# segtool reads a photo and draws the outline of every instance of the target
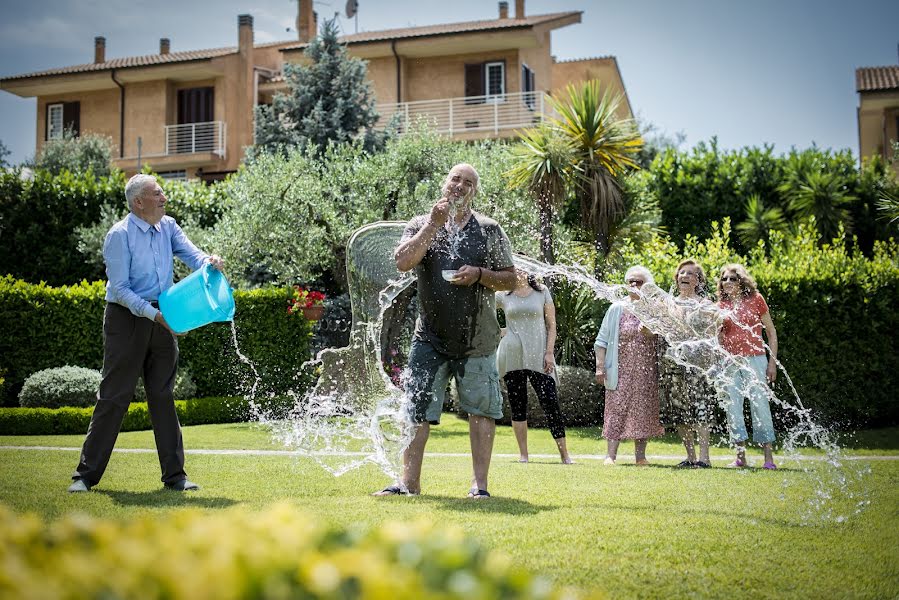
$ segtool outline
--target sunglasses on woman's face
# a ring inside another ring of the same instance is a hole
[[[644,280],[636,279],[629,279],[631,280],[627,280],[627,284],[630,285],[642,286],[645,283]]]
[[[737,276],[734,275],[730,276],[725,276],[721,278],[722,283],[723,282],[739,282],[740,280],[741,279]]]

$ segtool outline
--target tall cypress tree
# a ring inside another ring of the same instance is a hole
[[[378,118],[370,82],[366,79],[367,67],[365,61],[350,57],[337,38],[337,26],[333,19],[324,23],[319,36],[312,41],[304,53],[311,62],[307,65],[285,63],[283,70],[289,93],[275,95],[271,106],[259,106],[256,110],[256,148],[272,150],[282,147],[304,147],[309,144],[315,144],[322,151],[331,140],[340,143],[350,141],[361,133],[373,144],[376,138],[370,130]]]

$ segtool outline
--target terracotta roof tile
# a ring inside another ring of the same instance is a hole
[[[890,65],[892,66],[869,67],[856,68],[856,88],[858,92],[895,89],[899,89],[899,65]]]
[[[149,66],[213,58],[234,53],[238,50],[234,47],[200,50],[118,58],[99,63],[92,63],[84,64],[4,77],[2,81],[14,80],[35,77],[70,74],[83,73],[113,69]]]
[[[528,27],[551,22],[560,19],[582,14],[581,10],[540,15],[535,15],[520,19],[496,19],[403,28],[366,32],[344,35],[339,38],[340,42],[346,44],[361,43],[430,36],[472,32],[488,30],[509,29]],[[298,43],[291,46],[285,46],[281,51],[287,51],[304,49],[309,43]]]
[[[384,30],[345,35],[340,38],[341,43],[357,43],[489,30],[529,27],[580,14],[580,11],[572,11],[532,16],[523,19],[497,19]],[[4,77],[0,81],[7,81],[38,77],[84,73],[124,68],[142,67],[214,58],[238,52],[236,47],[210,49],[118,58],[99,63],[91,63],[58,68]],[[258,48],[282,46],[281,50],[295,50],[304,48],[309,44],[292,41],[282,41],[254,45]]]

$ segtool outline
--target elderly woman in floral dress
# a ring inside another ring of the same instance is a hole
[[[623,439],[635,439],[636,465],[648,465],[646,450],[648,438],[661,436],[664,432],[659,421],[658,369],[657,362],[657,337],[645,328],[629,308],[630,304],[627,300],[613,303],[605,315],[594,345],[596,356],[596,382],[606,388],[603,434],[607,439],[608,453],[605,464],[615,465],[619,443]],[[631,302],[640,299],[639,290],[646,283],[654,283],[652,275],[644,266],[634,266],[627,270],[625,277]]]

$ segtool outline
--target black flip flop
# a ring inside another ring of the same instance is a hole
[[[492,497],[487,490],[477,489],[479,490],[471,490],[469,493],[469,497],[475,499],[488,498]]]
[[[372,495],[381,496],[408,495],[412,495],[411,493],[397,485],[391,485],[378,492]]]

